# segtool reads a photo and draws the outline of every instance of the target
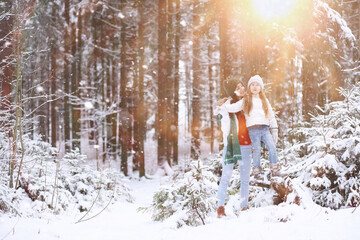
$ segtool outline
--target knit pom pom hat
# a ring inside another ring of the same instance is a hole
[[[262,78],[258,75],[254,75],[256,76],[252,76],[249,80],[248,83],[248,87],[249,87],[251,83],[256,82],[260,84],[262,91],[264,87],[264,86]]]

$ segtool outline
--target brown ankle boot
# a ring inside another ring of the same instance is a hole
[[[225,211],[225,210],[224,206],[220,206],[217,210],[217,215],[218,213],[217,217],[220,218],[223,216],[226,216]]]
[[[242,207],[241,211],[245,211],[249,209],[249,206],[247,206],[243,208]]]

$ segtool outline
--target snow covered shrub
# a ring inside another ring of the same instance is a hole
[[[8,201],[7,202],[5,198],[1,197],[0,200],[0,212],[10,212],[11,208],[11,206],[9,202]],[[6,186],[0,185],[0,196],[6,196],[8,194],[6,190],[8,190],[4,187]]]
[[[182,172],[175,176],[174,181],[170,186],[163,186],[159,191],[154,194],[151,206],[138,209],[140,210],[151,211],[153,220],[158,221],[162,221],[166,220],[174,224],[178,228],[179,228],[185,225],[196,226],[201,225],[206,223],[206,218],[209,214],[214,212],[216,209],[217,177],[210,171],[208,166],[203,165],[200,161],[193,161],[185,172]]]
[[[348,90],[340,89],[340,93],[344,97],[344,101],[338,101],[327,104],[323,109],[318,108],[320,113],[312,118],[312,124],[311,128],[300,128],[299,132],[306,135],[306,141],[300,145],[296,145],[288,150],[294,155],[296,151],[300,157],[302,151],[306,148],[307,155],[302,158],[303,160],[291,168],[290,170],[297,173],[301,180],[313,191],[313,200],[322,206],[330,207],[336,209],[342,207],[358,206],[360,202],[360,107],[360,89],[359,84]]]
[[[205,161],[204,159],[204,164],[209,166],[209,170],[215,175],[219,178],[219,182],[220,180],[221,175],[222,171],[222,155],[219,151],[219,153],[213,154],[209,156]]]
[[[34,139],[30,139],[28,135],[24,135],[24,160],[19,181],[19,188],[15,190],[8,188],[9,183],[8,174],[0,174],[0,211],[29,216],[34,216],[41,212],[48,210],[58,213],[69,210],[76,209],[80,211],[86,211],[93,207],[101,207],[114,200],[124,199],[128,201],[132,201],[132,197],[128,188],[126,187],[124,178],[122,174],[112,169],[108,169],[101,171],[94,170],[86,161],[85,156],[80,154],[79,150],[74,150],[68,153],[60,160],[56,155],[56,149],[52,148],[50,144],[40,140],[40,136],[34,136]],[[0,149],[6,149],[0,152],[0,156],[4,159],[9,151],[6,147],[6,141],[0,139]],[[9,162],[0,161],[0,168],[3,173],[7,172],[9,166]],[[16,165],[15,172],[15,180],[18,173],[19,165]]]
[[[0,170],[7,174],[1,174],[0,181],[1,191],[5,194],[0,194],[0,202],[7,206],[3,211],[9,210],[9,212],[15,213],[13,209],[18,209],[19,213],[23,210],[18,207],[21,205],[21,201],[28,197],[34,201],[39,196],[39,192],[30,188],[29,181],[22,181],[27,174],[27,169],[37,169],[36,177],[42,174],[42,168],[38,168],[38,162],[44,162],[52,158],[51,156],[55,149],[49,144],[40,140],[40,135],[35,135],[31,139],[28,134],[22,135],[23,141],[23,147],[19,142],[17,147],[21,153],[23,150],[24,157],[18,184],[19,188],[15,191],[8,188],[9,184],[9,162],[12,157],[12,153],[9,138],[5,132],[0,131],[0,158],[6,160],[0,162]],[[18,153],[15,157],[15,167],[13,183],[16,185],[17,178],[19,174],[19,169],[21,154]]]
[[[122,197],[129,201],[133,200],[128,188],[123,183],[122,175],[115,170],[107,169],[101,172],[93,169],[85,162],[85,155],[81,155],[78,148],[66,154],[63,159],[54,161],[46,167],[43,172],[43,176],[38,178],[34,177],[34,173],[29,169],[26,179],[31,182],[31,191],[37,192],[37,198],[35,199],[46,203],[47,206],[56,212],[67,211],[70,207],[74,207],[81,211],[88,211],[95,202],[95,206],[101,207],[113,199],[117,200]]]
[[[4,184],[0,184],[0,213],[8,213],[15,216],[21,216],[23,215],[21,209],[22,211],[21,207],[23,207],[24,203],[26,204],[27,203],[26,199],[24,202],[24,197],[25,195],[23,189],[19,189],[15,191],[14,190],[9,188]]]

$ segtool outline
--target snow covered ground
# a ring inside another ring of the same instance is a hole
[[[200,239],[213,240],[224,239],[229,240],[262,239],[323,240],[360,240],[360,209],[347,209],[335,211],[314,205],[303,207],[295,205],[271,206],[259,208],[253,208],[241,213],[239,217],[230,212],[226,218],[217,219],[215,213],[207,220],[209,224],[198,227],[184,227],[180,229],[173,228],[169,222],[153,222],[149,213],[137,212],[137,207],[146,206],[152,201],[153,192],[157,190],[165,179],[159,177],[151,180],[132,180],[128,185],[133,189],[134,203],[120,202],[111,205],[98,216],[87,221],[75,224],[85,213],[63,216],[45,216],[41,219],[27,218],[10,218],[6,216],[0,216],[0,239],[10,239],[25,240],[42,239],[46,240],[59,239],[71,240],[75,239],[98,240],[110,240],[114,239],[135,240],[145,239],[150,240],[171,240]]]

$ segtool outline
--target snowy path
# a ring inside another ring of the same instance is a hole
[[[358,227],[360,220],[360,208],[353,213],[353,209],[334,211],[316,206],[312,206],[307,209],[294,205],[286,206],[273,206],[261,208],[253,208],[243,213],[238,217],[231,215],[223,219],[216,219],[215,214],[208,219],[210,223],[204,226],[196,227],[184,227],[180,229],[171,228],[168,223],[152,222],[150,215],[146,213],[139,213],[135,210],[140,206],[146,206],[151,202],[153,193],[160,185],[160,179],[133,181],[128,185],[133,189],[133,194],[135,198],[135,203],[122,202],[110,206],[108,210],[93,219],[77,224],[73,224],[83,215],[71,216],[59,216],[50,220],[34,219],[19,219],[0,216],[0,239],[30,240],[35,239],[42,239],[46,240],[59,239],[71,240],[75,239],[98,240],[111,240],[115,239],[134,240],[165,240],[203,239],[210,240],[227,239],[225,240],[266,239],[331,240],[360,240],[360,231]]]

